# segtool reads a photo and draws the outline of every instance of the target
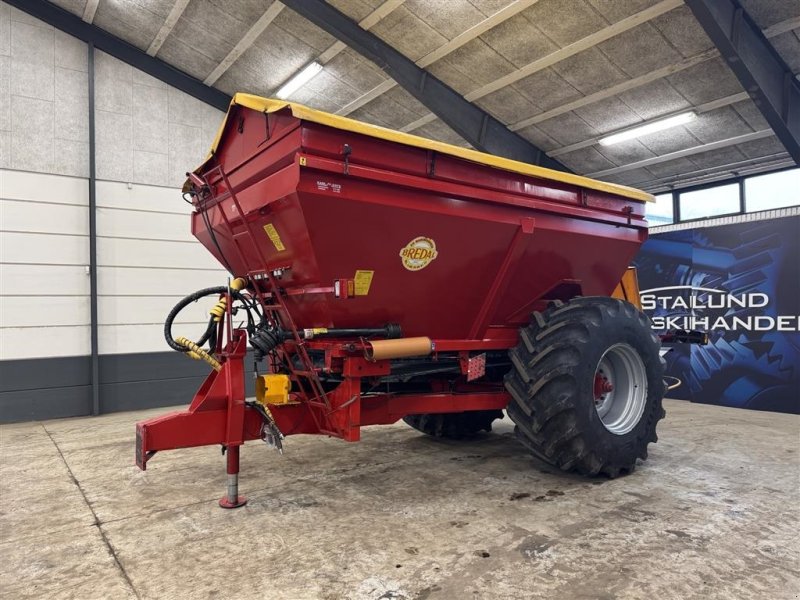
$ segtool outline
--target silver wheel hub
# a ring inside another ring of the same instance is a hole
[[[631,431],[638,423],[643,415],[647,396],[647,381],[645,365],[638,353],[629,344],[620,343],[612,346],[602,356],[595,373],[594,384],[594,398],[596,411],[606,429],[617,435],[623,435]]]

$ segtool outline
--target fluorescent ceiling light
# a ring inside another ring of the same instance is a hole
[[[281,99],[285,99],[288,97],[318,74],[322,69],[322,65],[315,61],[309,64],[293,77],[277,91],[276,96]]]
[[[690,111],[667,118],[659,120],[637,127],[604,137],[598,140],[600,144],[606,146],[633,139],[649,134],[687,123],[696,118],[696,112]]]

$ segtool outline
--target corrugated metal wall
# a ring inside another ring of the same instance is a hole
[[[89,340],[88,212],[88,181],[81,178],[5,170],[0,172],[0,339],[0,360],[54,356],[69,356],[84,355],[90,353]]]

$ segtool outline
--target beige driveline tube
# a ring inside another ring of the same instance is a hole
[[[368,360],[373,361],[398,358],[430,355],[433,349],[433,343],[431,339],[427,337],[414,337],[412,338],[390,339],[367,342],[365,350],[365,356]]]

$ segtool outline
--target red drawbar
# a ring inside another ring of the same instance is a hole
[[[187,410],[175,412],[137,423],[136,464],[144,470],[149,459],[156,451],[219,444],[230,447],[240,445],[247,440],[260,439],[261,418],[256,412],[245,408],[244,370],[243,361],[246,351],[246,332],[237,329],[224,355],[221,371],[212,371],[201,386]]]
[[[361,394],[361,377],[389,372],[389,361],[372,363],[360,356],[347,356],[342,359],[343,382],[326,394],[329,409],[320,403],[304,401],[269,406],[269,412],[283,435],[306,434],[332,434],[337,431],[345,441],[359,441],[362,426],[394,423],[408,414],[461,412],[465,411],[504,409],[510,396],[497,384],[472,384],[464,391],[411,394]],[[169,413],[137,424],[136,463],[142,470],[156,451],[219,444],[228,448],[228,475],[238,473],[238,447],[246,441],[260,439],[263,420],[259,411],[245,404],[244,376],[245,332],[237,329],[228,351],[224,352],[221,371],[212,371],[201,387],[187,411]],[[317,348],[327,345],[316,341]]]

